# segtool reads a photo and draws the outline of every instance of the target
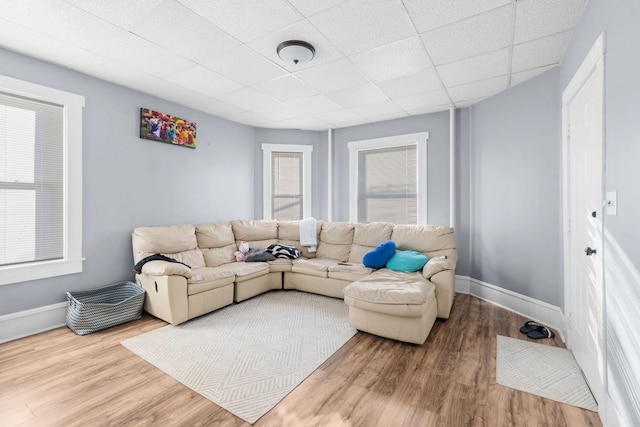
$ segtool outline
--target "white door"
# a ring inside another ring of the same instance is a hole
[[[602,36],[596,43],[563,94],[564,167],[565,171],[564,203],[565,209],[565,307],[568,326],[567,343],[584,373],[596,400],[602,403],[604,376],[604,315],[603,252],[603,178],[604,62],[604,41]]]

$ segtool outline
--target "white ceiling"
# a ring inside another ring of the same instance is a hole
[[[134,0],[0,0],[0,46],[222,117],[253,126],[320,130],[343,127],[468,106],[531,78],[558,65],[588,0]],[[275,53],[278,43],[292,38],[313,43],[317,54],[309,64],[284,63]]]

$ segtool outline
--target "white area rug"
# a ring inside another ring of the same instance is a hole
[[[497,336],[497,373],[496,378],[498,384],[593,411],[597,411],[597,405],[579,368],[572,354],[569,350],[501,336]]]
[[[123,345],[185,385],[246,421],[252,424],[272,408],[353,336],[357,331],[348,325],[348,309],[342,300],[296,291],[274,291],[227,307],[177,326],[171,325],[122,341]]]

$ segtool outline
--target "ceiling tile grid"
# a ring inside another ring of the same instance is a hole
[[[0,47],[60,65],[96,77],[228,119],[254,126],[319,130],[356,125],[407,116],[467,107],[558,66],[588,0],[256,0],[37,0],[0,0]],[[315,57],[308,63],[291,64],[277,57],[276,46],[285,40],[305,40],[315,47]]]

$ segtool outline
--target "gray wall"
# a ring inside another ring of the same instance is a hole
[[[636,326],[640,301],[640,228],[637,223],[640,216],[639,166],[640,148],[638,141],[640,130],[638,99],[640,92],[640,59],[638,55],[638,41],[640,37],[640,3],[636,0],[591,0],[567,50],[561,68],[561,87],[565,88],[594,42],[602,32],[606,32],[605,75],[605,113],[606,117],[605,150],[606,165],[605,180],[605,191],[618,191],[618,216],[604,216],[605,238],[604,258],[605,270],[605,326],[607,373],[608,379],[606,386],[620,414],[629,425],[637,425],[640,418],[640,340]]]
[[[263,157],[261,145],[265,143],[276,144],[289,144],[312,145],[312,184],[313,188],[312,205],[312,216],[318,219],[327,219],[327,213],[327,141],[327,131],[319,131],[289,130],[283,129],[256,128],[255,137],[256,143],[254,157],[254,165],[255,175],[254,183],[255,189],[254,218],[263,218],[263,183],[262,176],[263,165],[262,161]]]
[[[134,227],[143,226],[212,222],[240,218],[254,218],[254,181],[255,129],[225,120],[53,65],[0,49],[0,74],[84,95],[86,102],[83,115],[83,254],[86,259],[82,273],[28,282],[0,286],[0,315],[11,313],[65,301],[65,291],[104,285],[133,278],[130,233]],[[162,143],[139,139],[139,107],[147,107],[198,122],[196,150]]]
[[[562,291],[562,251],[561,240],[562,202],[560,104],[558,92],[559,71],[555,69],[469,108],[469,148],[464,141],[461,147],[469,152],[469,208],[470,277],[558,306]]]
[[[351,141],[362,140],[429,131],[429,139],[427,145],[427,223],[435,225],[449,225],[449,111],[432,114],[416,116],[333,130],[333,221],[349,221],[349,157],[347,144]]]

